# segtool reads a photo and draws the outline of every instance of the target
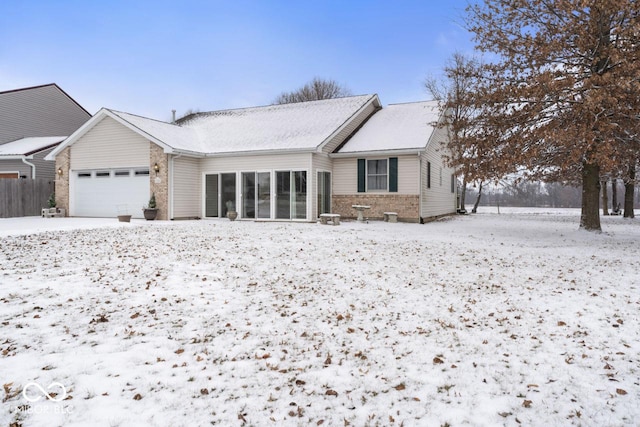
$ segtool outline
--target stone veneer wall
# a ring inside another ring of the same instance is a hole
[[[383,219],[383,212],[398,212],[398,221],[411,222],[420,222],[419,208],[420,204],[418,195],[382,194],[363,194],[354,195],[332,195],[332,213],[340,214],[342,218],[357,218],[357,212],[352,207],[352,205],[366,205],[371,206],[371,209],[365,211],[364,216],[370,219]]]
[[[56,205],[60,208],[64,208],[67,216],[69,215],[69,189],[70,167],[70,147],[67,147],[58,154],[55,159],[55,187]],[[62,171],[62,175],[57,174],[59,167]]]
[[[168,155],[164,153],[163,148],[155,144],[150,142],[150,162],[149,166],[150,176],[150,188],[151,194],[155,194],[158,210],[157,220],[168,220],[168,180],[169,168]],[[160,169],[157,175],[154,169],[154,165],[157,163]]]

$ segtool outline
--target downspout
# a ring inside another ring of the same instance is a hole
[[[32,172],[31,173],[31,179],[36,179],[36,166],[32,163],[28,162],[26,159],[26,157],[22,157],[21,159],[23,163],[31,167]]]

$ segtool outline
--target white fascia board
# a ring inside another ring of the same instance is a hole
[[[329,155],[330,158],[360,158],[364,157],[387,156],[417,155],[419,155],[424,152],[425,152],[425,148],[415,148],[411,149],[401,149],[379,150],[371,151],[349,152],[343,153],[345,152],[331,153]]]
[[[350,117],[317,147],[316,150],[318,152],[322,152],[325,146],[340,132],[347,126],[350,124],[354,117],[355,117],[363,110],[373,103],[378,107],[381,107],[381,103],[377,94],[374,94],[369,100]]]

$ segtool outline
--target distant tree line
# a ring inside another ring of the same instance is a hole
[[[567,185],[556,182],[549,183],[535,182],[524,182],[517,184],[499,186],[491,189],[483,188],[479,206],[493,206],[526,207],[576,208],[581,208],[582,189],[578,186]],[[612,182],[607,182],[607,208],[610,213],[616,213],[616,208],[622,209],[622,198],[619,196],[624,194],[624,183],[620,180],[616,181],[616,192],[613,191]],[[478,193],[478,187],[467,187],[467,201],[472,203],[476,200]],[[640,193],[636,193],[634,199],[634,208],[640,208]],[[613,197],[614,193],[618,195],[614,203]],[[605,206],[602,199],[602,208]]]

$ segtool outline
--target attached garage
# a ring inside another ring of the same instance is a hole
[[[71,191],[73,195],[69,213],[73,216],[86,217],[114,217],[118,215],[128,214],[135,218],[142,218],[142,207],[148,203],[150,191],[149,167],[140,167],[138,168],[101,169],[94,170],[72,171],[71,176]]]

